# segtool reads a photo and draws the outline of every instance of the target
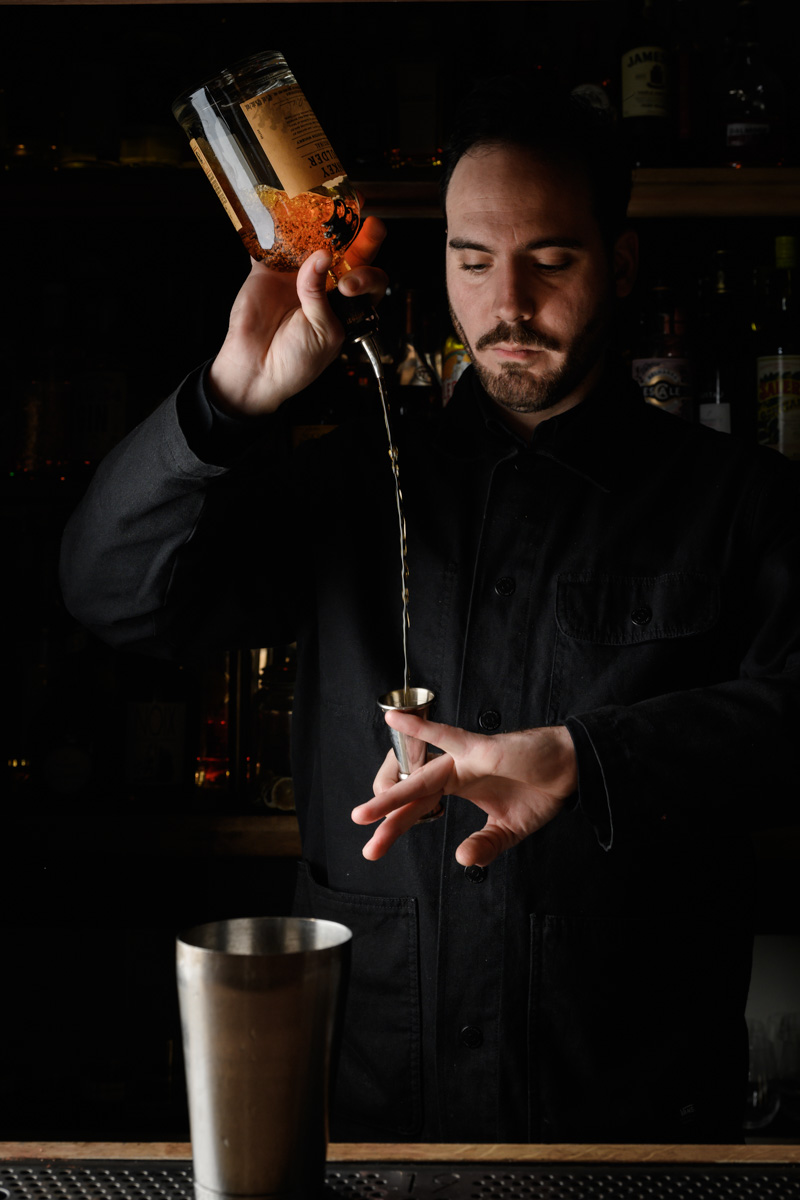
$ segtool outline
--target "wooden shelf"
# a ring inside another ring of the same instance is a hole
[[[9,170],[0,180],[0,195],[7,206],[39,211],[55,204],[64,218],[111,220],[121,209],[128,215],[160,219],[174,207],[195,213],[211,212],[216,199],[200,178],[200,167],[118,167],[48,170]],[[630,214],[635,219],[670,218],[800,217],[800,168],[735,169],[730,168],[642,169],[635,171]],[[437,182],[434,178],[414,179],[398,177],[354,178],[353,183],[364,196],[368,211],[384,219],[441,219]]]
[[[634,172],[634,186],[629,212],[634,218],[671,217],[725,217],[756,216],[769,217],[800,216],[800,168],[754,168],[738,170],[731,168],[694,168],[690,169],[642,169]]]
[[[640,169],[634,172],[633,190],[629,212],[632,218],[729,217],[800,217],[800,168],[768,168],[735,170],[731,168],[660,169]],[[355,184],[365,197],[369,211],[382,218],[405,217],[439,217],[438,184],[434,181],[398,180],[358,180]]]
[[[4,817],[3,828],[7,844],[20,847],[35,846],[37,854],[46,861],[50,852],[56,857],[91,857],[101,853],[105,858],[128,857],[191,858],[228,857],[299,858],[301,851],[298,825],[295,815],[276,814],[231,816],[200,813],[161,814],[148,812],[23,812]]]

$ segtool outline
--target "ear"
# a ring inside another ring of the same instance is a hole
[[[621,299],[628,296],[634,287],[638,271],[639,251],[638,235],[632,230],[625,230],[616,240],[613,251],[613,265],[616,296]]]

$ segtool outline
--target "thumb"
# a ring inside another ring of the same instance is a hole
[[[475,865],[486,867],[500,855],[521,840],[517,834],[497,824],[495,824],[490,816],[482,830],[475,832],[459,845],[455,853],[456,860],[463,868]]]
[[[305,317],[319,335],[328,338],[342,337],[343,331],[328,302],[326,295],[327,276],[332,264],[332,256],[324,251],[317,251],[304,261],[299,270],[297,277],[297,294]]]

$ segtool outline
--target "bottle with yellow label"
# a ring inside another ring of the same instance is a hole
[[[344,254],[358,232],[360,214],[358,198],[342,164],[283,57],[279,52],[262,52],[224,69],[214,78],[184,92],[172,104],[173,113],[188,136],[193,152],[251,256],[280,271],[296,271],[308,256],[318,250],[328,250],[333,256],[330,284],[332,295],[337,280],[349,269]],[[377,324],[373,309],[350,305],[340,315],[352,335],[349,313],[359,324],[358,333]]]

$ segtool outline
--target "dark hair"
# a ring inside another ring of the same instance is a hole
[[[508,76],[485,79],[478,84],[462,103],[443,154],[443,172],[440,184],[440,196],[443,211],[451,177],[460,158],[472,148],[483,145],[502,144],[519,146],[548,161],[572,165],[585,173],[592,196],[592,204],[604,241],[610,247],[625,225],[631,190],[631,165],[620,138],[612,110],[599,107],[580,93],[566,91],[540,72],[532,72],[528,77]]]

